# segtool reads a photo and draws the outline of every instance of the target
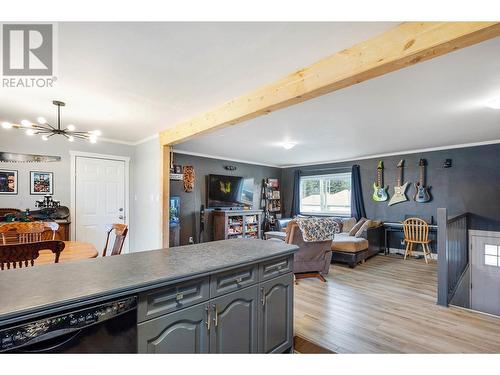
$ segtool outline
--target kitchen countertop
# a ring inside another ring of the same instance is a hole
[[[233,268],[246,264],[251,264],[294,253],[299,248],[294,245],[288,245],[283,242],[252,239],[233,239],[158,250],[139,252],[62,264],[53,264],[13,270],[0,271],[0,326],[58,311],[68,308],[126,295]]]

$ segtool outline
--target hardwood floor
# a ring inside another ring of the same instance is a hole
[[[500,353],[500,318],[451,307],[447,308],[436,305],[437,281],[437,264],[434,260],[427,266],[423,260],[410,259],[405,261],[397,257],[377,255],[353,269],[337,264],[331,267],[326,284],[316,279],[301,279],[296,286],[294,299],[295,309],[294,318],[295,334],[337,353]]]

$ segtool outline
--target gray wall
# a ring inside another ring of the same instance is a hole
[[[386,202],[376,202],[371,199],[372,191],[372,185],[376,176],[376,169],[379,159],[369,159],[349,162],[300,167],[304,171],[333,168],[346,167],[350,168],[354,164],[360,164],[362,187],[367,217],[382,220],[403,220],[405,215],[414,215],[428,217],[432,215],[436,221],[436,211],[438,207],[446,207],[450,215],[468,212],[473,214],[472,223],[473,229],[494,230],[500,230],[500,166],[500,145],[486,145],[482,146],[403,155],[379,158],[384,161],[385,171],[385,184],[389,186],[390,195],[392,195],[397,171],[396,165],[400,159],[405,159],[406,164],[404,180],[414,182],[418,180],[419,173],[418,162],[421,157],[427,159],[427,182],[431,187],[432,202],[422,204],[417,204],[412,200],[389,207]],[[293,173],[296,168],[288,168],[283,170],[282,179],[285,215],[290,215],[293,184]],[[446,169],[442,167],[446,158],[451,158],[453,162],[452,168]],[[413,194],[415,190],[413,186],[408,189],[409,196]]]
[[[206,205],[206,175],[213,174],[230,175],[254,178],[254,208],[260,208],[260,195],[263,178],[281,178],[281,169],[217,159],[174,153],[174,163],[182,165],[190,165],[194,166],[195,174],[195,187],[193,192],[187,193],[183,191],[183,185],[182,181],[170,181],[170,196],[179,196],[181,201],[181,232],[180,239],[181,245],[187,244],[191,235],[197,243],[198,241],[199,225],[199,215],[201,203]],[[203,238],[205,241],[211,239],[211,227],[208,222]],[[238,168],[234,171],[228,171],[223,168],[228,165],[233,165]]]

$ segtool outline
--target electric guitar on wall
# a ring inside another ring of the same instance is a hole
[[[415,202],[422,203],[428,202],[432,199],[429,191],[431,187],[426,185],[425,179],[426,165],[426,159],[420,159],[419,164],[420,172],[420,176],[419,181],[415,184],[416,192],[414,198]]]
[[[380,202],[385,201],[389,198],[388,193],[387,194],[388,187],[384,187],[383,174],[383,162],[379,161],[377,169],[377,180],[373,183],[374,192],[372,197],[374,201]]]
[[[403,178],[404,160],[400,160],[397,166],[398,170],[398,174],[396,182],[396,186],[394,186],[394,193],[390,200],[388,204],[389,206],[409,200],[406,195],[406,191],[410,183],[411,182],[405,182],[403,185]]]

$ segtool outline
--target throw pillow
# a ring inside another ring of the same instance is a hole
[[[349,232],[349,236],[355,236],[355,235],[367,219],[365,218],[361,218],[352,228]]]
[[[366,220],[359,229],[358,231],[355,235],[355,237],[362,237],[364,231],[370,228],[371,226],[371,220]]]
[[[342,219],[342,232],[347,233],[353,228],[357,221],[355,217],[353,217],[346,219]]]

